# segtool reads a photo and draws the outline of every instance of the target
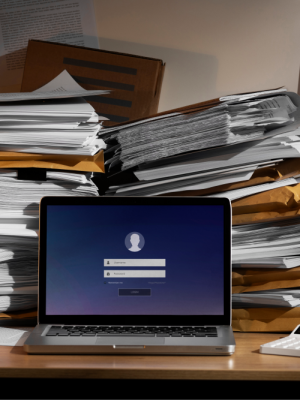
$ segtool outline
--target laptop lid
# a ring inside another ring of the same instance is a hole
[[[229,200],[223,198],[167,197],[44,197],[40,204],[39,269],[39,323],[52,324],[117,325],[231,325],[231,206]]]

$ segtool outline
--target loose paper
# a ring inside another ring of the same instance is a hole
[[[0,93],[0,102],[17,101],[35,100],[54,99],[58,99],[74,97],[97,95],[109,94],[111,92],[104,90],[86,90],[76,83],[69,73],[65,70],[50,82],[42,87],[32,92],[10,93]]]
[[[27,47],[29,39],[34,39],[87,47],[99,49],[98,37],[94,11],[93,0],[62,0],[58,1],[48,0],[1,0],[0,7],[0,86],[21,85]]]
[[[33,327],[29,328],[19,328],[21,329],[15,328],[14,329],[10,328],[0,327],[0,346],[23,346],[24,343],[30,334],[33,329]]]

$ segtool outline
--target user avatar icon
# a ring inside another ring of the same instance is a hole
[[[138,234],[132,234],[130,240],[131,244],[132,244],[131,248],[128,249],[133,252],[137,252],[141,250],[141,248],[139,248],[140,238]]]
[[[145,242],[143,235],[137,232],[132,232],[128,234],[125,239],[125,244],[128,250],[132,252],[137,252],[141,251],[144,246]]]

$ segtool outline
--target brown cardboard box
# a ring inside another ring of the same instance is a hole
[[[29,92],[39,88],[50,81],[66,69],[81,86],[87,90],[96,89],[108,89],[112,91],[109,95],[87,97],[86,99],[95,109],[98,114],[107,117],[110,121],[104,123],[107,127],[123,122],[145,117],[157,113],[165,65],[162,60],[132,55],[48,42],[33,40],[29,40],[21,90],[23,92]]]

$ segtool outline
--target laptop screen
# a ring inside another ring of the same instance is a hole
[[[159,201],[125,202],[120,201],[109,204],[82,201],[78,204],[66,199],[62,202],[56,201],[48,201],[44,198],[44,212],[41,216],[41,243],[40,272],[45,278],[45,295],[43,297],[46,316],[115,316],[139,315],[148,316],[224,316],[224,284],[226,232],[225,223],[225,207],[222,201],[206,201],[206,204],[198,204],[194,201],[163,200]],[[226,257],[230,263],[230,249]]]

